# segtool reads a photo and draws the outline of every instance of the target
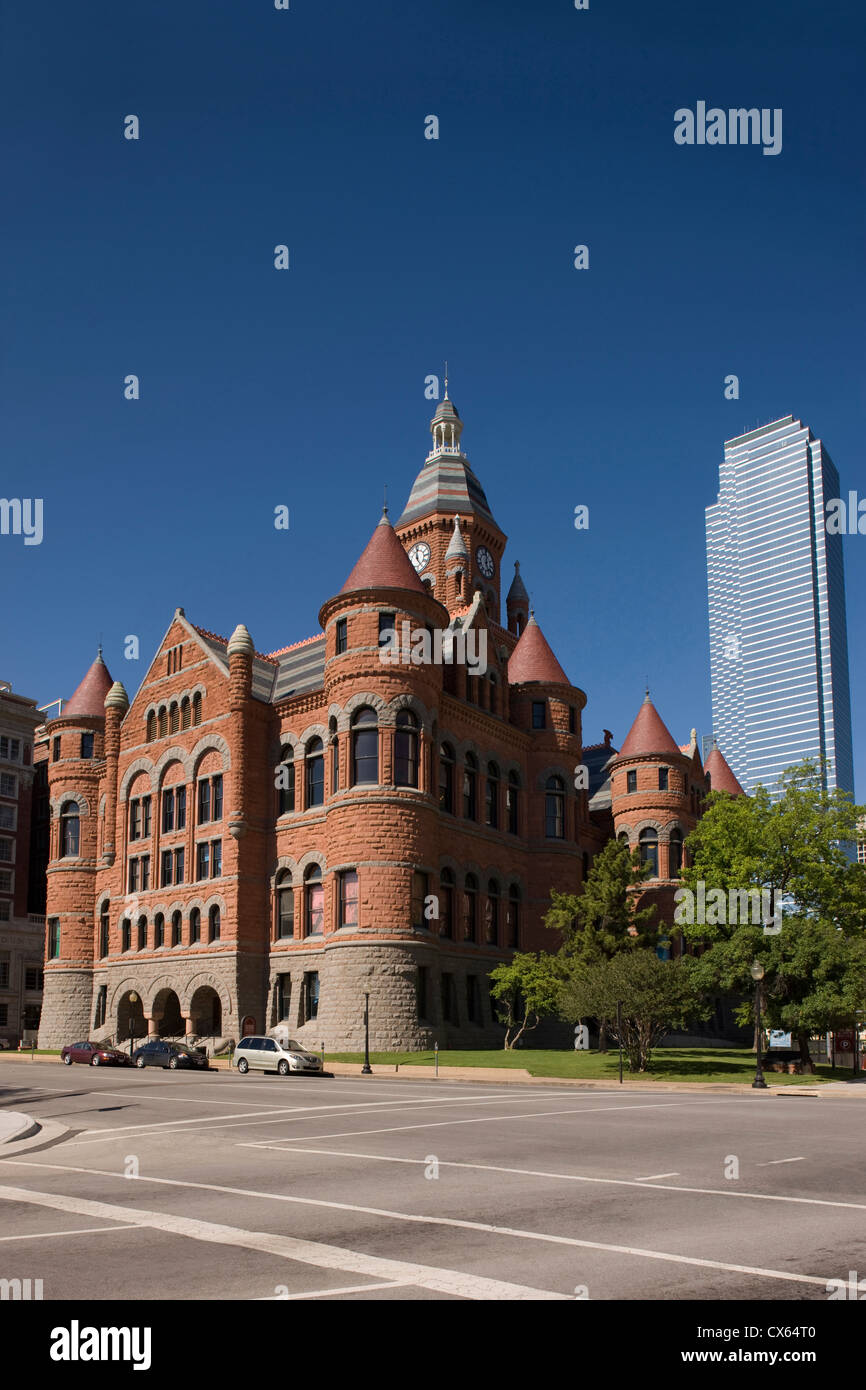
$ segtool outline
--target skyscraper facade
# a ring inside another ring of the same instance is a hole
[[[827,759],[826,786],[854,792],[845,592],[841,534],[827,534],[827,503],[840,496],[838,470],[809,427],[790,415],[725,442],[718,500],[706,509],[713,730],[743,788],[751,794],[760,783],[773,792],[784,769],[806,758]]]

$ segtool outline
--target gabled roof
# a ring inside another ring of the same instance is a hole
[[[680,750],[655,708],[648,693],[619,752],[619,757],[647,754],[679,754]]]
[[[104,716],[104,700],[113,684],[113,680],[102,658],[101,647],[97,656],[71,697],[62,708],[60,716]]]
[[[342,587],[340,594],[362,589],[381,588],[393,588],[428,594],[427,590],[415,571],[388,518],[384,511],[382,517],[365,548]]]
[[[508,666],[508,681],[513,685],[529,682],[554,683],[567,685],[571,684],[533,616],[528,621],[509,659]]]
[[[711,790],[725,792],[731,795],[744,795],[745,793],[717,744],[714,743],[705,763],[705,770],[710,776]]]

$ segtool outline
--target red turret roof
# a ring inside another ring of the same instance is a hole
[[[384,512],[382,518],[339,593],[372,588],[393,588],[425,593],[429,593],[416,573],[387,516]]]
[[[73,694],[61,710],[62,717],[73,716],[104,716],[104,701],[113,684],[112,678],[102,659],[101,650]]]
[[[714,745],[705,762],[705,771],[710,775],[712,791],[721,791],[733,795],[745,795],[744,791],[717,745]]]
[[[570,685],[569,681],[533,615],[527,623],[508,662],[508,681],[513,685],[528,682],[552,683]]]
[[[648,693],[619,752],[619,758],[644,754],[679,754],[680,750],[656,710]]]

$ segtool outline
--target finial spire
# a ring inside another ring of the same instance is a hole
[[[445,363],[444,382],[445,389],[444,394],[444,399],[447,400],[449,399],[448,394],[448,364],[446,359]]]
[[[387,484],[385,484],[383,491],[383,516],[386,517],[388,516],[387,489]]]

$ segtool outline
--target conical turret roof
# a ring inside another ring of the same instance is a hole
[[[552,683],[570,685],[568,678],[544,636],[535,618],[531,615],[508,661],[508,681],[513,685],[528,682]]]
[[[624,757],[645,754],[670,754],[679,755],[680,750],[655,708],[647,691],[645,699],[621,748],[618,757]]]
[[[63,706],[61,712],[62,717],[73,716],[103,716],[105,699],[113,684],[112,678],[102,658],[102,650],[100,646],[97,656],[69,700]]]
[[[461,559],[468,560],[468,552],[464,538],[460,529],[459,517],[456,513],[453,520],[454,529],[445,554],[445,561]]]
[[[522,578],[520,574],[520,566],[519,562],[515,562],[515,573],[507,595],[506,603],[517,602],[529,603],[529,595]]]
[[[365,548],[342,587],[341,594],[361,589],[374,588],[392,588],[424,593],[429,592],[416,573],[387,516],[387,511],[383,511],[382,517]]]
[[[725,792],[731,795],[744,795],[745,793],[717,744],[715,742],[706,760],[704,771],[710,774],[711,790]]]

